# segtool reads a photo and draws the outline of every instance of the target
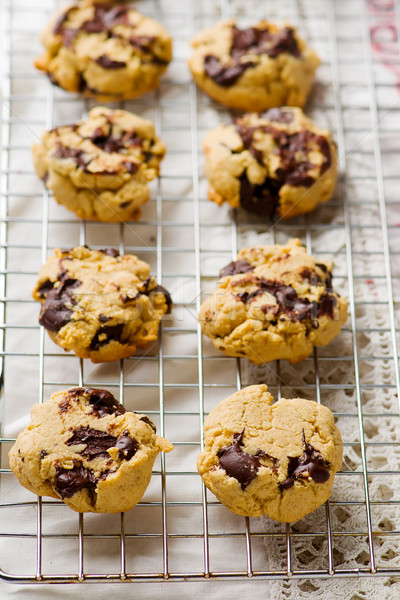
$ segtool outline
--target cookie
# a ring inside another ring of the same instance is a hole
[[[156,428],[147,416],[128,411],[106,390],[87,388],[73,388],[55,393],[43,404],[36,404],[32,407],[30,424],[18,437],[9,454],[10,467],[22,485],[37,495],[59,498],[74,510],[80,512],[121,512],[129,510],[139,502],[149,483],[155,458],[160,451],[168,452],[174,448],[169,441],[156,435]]]
[[[160,75],[165,71],[172,57],[172,44],[170,35],[162,25],[153,19],[141,14],[126,4],[86,1],[63,8],[48,24],[40,38],[46,51],[34,62],[37,68],[46,72],[53,83],[70,92],[80,92],[84,95],[107,101],[131,99],[158,88]]]
[[[192,41],[194,51],[189,60],[189,66],[196,84],[209,96],[228,107],[242,111],[260,111],[283,105],[304,106],[312,85],[315,72],[320,61],[314,51],[308,48],[292,26],[288,25],[281,26],[262,20],[250,28],[240,29],[234,20],[227,20],[200,32]]]
[[[118,251],[110,248],[98,251],[83,247],[76,247],[69,250],[56,249],[54,256],[50,257],[40,270],[38,281],[33,291],[33,298],[42,304],[39,321],[47,330],[52,340],[67,351],[72,350],[78,357],[91,359],[94,363],[112,361],[131,356],[136,353],[137,348],[145,348],[153,341],[157,339],[159,326],[162,317],[171,307],[171,298],[166,289],[156,283],[155,279],[150,275],[150,266],[131,254],[119,255]]]
[[[273,399],[266,385],[254,385],[245,388],[222,401],[208,415],[204,424],[204,449],[198,457],[197,466],[204,483],[227,508],[236,514],[248,516],[266,515],[270,518],[282,522],[295,522],[316,509],[330,497],[335,474],[341,468],[343,447],[340,433],[334,423],[334,417],[329,409],[312,401],[299,398],[288,399],[282,398],[273,404]]]
[[[57,127],[43,134],[41,143],[33,145],[33,157],[36,173],[53,193],[56,201],[61,204],[81,218],[110,222],[118,222],[138,219],[141,214],[140,207],[150,199],[148,183],[158,175],[160,163],[165,154],[165,146],[155,134],[154,125],[149,121],[123,110],[113,110],[102,107],[96,107],[89,112],[88,118],[73,124]]]
[[[307,254],[299,239],[292,239],[285,245],[261,246],[240,250],[236,260],[222,269],[218,286],[202,304],[199,315],[202,330],[211,340],[216,348],[228,356],[245,357],[257,364],[279,359],[288,359],[292,364],[308,357],[314,346],[323,346],[329,343],[340,331],[347,319],[347,300],[332,289],[332,263],[319,261]]]
[[[205,157],[205,170],[209,185],[208,193],[210,199],[220,205],[226,201],[235,208],[239,207],[261,216],[287,218],[312,211],[317,205],[330,199],[334,191],[337,178],[337,152],[329,131],[318,127],[299,108],[284,107],[271,109],[263,113],[248,113],[235,119],[231,124],[224,124],[208,132],[203,141]]]

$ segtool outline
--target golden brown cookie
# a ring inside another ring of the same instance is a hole
[[[94,97],[103,101],[121,100],[135,98],[158,87],[160,75],[165,71],[172,57],[172,46],[171,37],[162,25],[155,20],[141,14],[129,5],[88,0],[65,7],[48,24],[40,38],[46,50],[34,63],[37,68],[46,72],[53,83],[71,92],[82,92],[85,96]]]
[[[271,217],[275,215],[284,219],[312,211],[317,205],[331,199],[337,179],[337,153],[329,131],[321,129],[305,116],[300,108],[282,107],[271,109],[262,114],[249,113],[237,118],[230,124],[222,125],[210,131],[204,138],[203,145],[205,156],[205,170],[209,183],[209,199],[219,204],[227,202],[234,207],[239,207],[261,216]]]
[[[347,300],[332,289],[332,263],[319,261],[307,254],[299,239],[292,239],[285,245],[261,246],[240,250],[236,261],[231,263],[221,271],[218,286],[202,304],[199,317],[203,332],[211,339],[215,347],[228,356],[245,357],[257,364],[279,359],[286,359],[293,363],[300,361],[308,357],[314,346],[324,346],[337,336],[347,319]]]
[[[42,404],[37,404],[32,407],[30,424],[18,437],[9,454],[10,467],[22,485],[37,495],[60,498],[73,509],[79,512],[120,512],[129,510],[139,502],[149,483],[155,458],[160,451],[169,452],[173,447],[169,441],[156,435],[156,428],[147,416],[128,411],[108,391],[90,388],[73,388],[53,394],[50,400]]]
[[[189,66],[195,81],[200,88],[212,98],[229,107],[243,111],[261,111],[281,105],[304,106],[313,81],[314,75],[320,60],[298,35],[294,27],[287,25],[280,26],[267,21],[260,21],[250,28],[240,29],[234,20],[221,21],[214,27],[201,31],[192,41],[195,50],[189,60]]]
[[[90,359],[96,363],[116,360],[135,355],[137,348],[145,348],[153,341],[157,339],[159,326],[162,316],[170,309],[172,302],[169,293],[150,276],[150,266],[131,254],[120,255],[115,249],[91,250],[86,247],[76,247],[69,250],[55,250],[55,255],[49,258],[40,271],[38,281],[33,292],[33,297],[42,304],[39,321],[47,330],[52,340],[67,351],[72,350],[77,356]]]
[[[275,404],[265,385],[254,385],[243,389],[222,401],[208,415],[204,424],[204,448],[197,460],[198,470],[205,484],[229,510],[239,515],[252,516],[266,515],[272,519],[282,522],[294,522],[313,511],[327,500],[331,494],[335,474],[342,464],[342,442],[340,433],[334,423],[334,417],[329,409],[312,401],[299,398],[287,399],[281,398]]]
[[[160,163],[165,154],[165,146],[155,134],[154,125],[149,121],[123,110],[114,110],[103,107],[96,107],[90,111],[87,119],[68,125],[57,127],[43,134],[41,143],[33,145],[33,156],[36,173],[53,193],[55,200],[76,214],[80,218],[112,222],[131,220],[137,220],[141,214],[140,207],[150,199],[148,183],[158,175]]]

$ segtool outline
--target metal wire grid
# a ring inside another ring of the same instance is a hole
[[[177,43],[185,42],[193,33],[219,16],[243,15],[283,17],[305,27],[309,17],[328,28],[330,61],[322,66],[332,70],[332,103],[313,99],[320,113],[333,112],[342,173],[337,196],[326,206],[340,217],[333,227],[344,234],[350,321],[347,331],[352,341],[352,356],[342,356],[316,351],[312,359],[314,382],[297,386],[321,403],[327,390],[354,389],[357,409],[352,413],[335,415],[356,420],[360,434],[344,445],[360,449],[360,467],[339,473],[337,477],[357,477],[364,489],[361,500],[330,500],[325,506],[325,529],[300,531],[295,526],[268,529],[264,521],[236,518],[219,505],[199,484],[194,468],[181,469],[169,467],[169,457],[161,456],[153,476],[152,491],[132,512],[115,517],[74,516],[60,501],[2,498],[2,542],[1,577],[13,582],[124,581],[262,577],[266,578],[355,577],[362,575],[387,576],[400,574],[400,562],[390,568],[377,563],[374,543],[384,536],[400,536],[400,530],[384,531],[373,522],[373,506],[400,506],[400,499],[383,502],[369,498],[370,476],[399,475],[400,471],[374,470],[368,467],[367,448],[379,442],[369,442],[364,433],[364,418],[399,418],[398,409],[370,415],[363,412],[363,391],[390,389],[400,398],[398,361],[387,218],[381,136],[385,134],[383,116],[378,100],[382,85],[376,82],[376,63],[371,48],[368,2],[348,2],[295,0],[279,3],[256,1],[246,2],[222,0],[218,3],[192,0],[183,6],[153,0],[138,2],[138,9],[165,20],[167,27],[178,23],[173,35]],[[41,403],[54,389],[76,384],[108,387],[118,392],[120,400],[130,404],[133,393],[158,395],[157,406],[132,406],[159,419],[159,434],[168,436],[170,419],[193,418],[198,422],[197,439],[173,438],[176,450],[189,453],[201,447],[204,414],[220,399],[246,383],[246,364],[237,361],[236,373],[231,369],[235,361],[216,355],[202,338],[198,323],[175,319],[162,325],[157,353],[121,362],[105,385],[99,371],[91,370],[84,362],[57,352],[49,346],[44,331],[34,323],[14,322],[12,307],[29,301],[8,295],[12,277],[35,276],[36,272],[14,267],[13,251],[39,252],[42,263],[54,246],[52,233],[60,224],[71,231],[71,241],[93,245],[91,224],[53,216],[53,201],[45,190],[42,199],[42,218],[13,215],[14,198],[35,200],[37,193],[15,191],[12,152],[23,151],[29,164],[30,145],[13,144],[13,128],[21,122],[17,104],[30,99],[14,91],[14,82],[42,75],[12,70],[13,58],[24,55],[30,63],[33,52],[16,48],[13,35],[22,33],[14,26],[18,11],[53,13],[54,6],[39,8],[3,0],[5,75],[3,83],[3,101],[1,247],[2,372],[5,384],[4,404],[9,406],[11,397],[7,395],[7,377],[11,359],[23,364],[34,358],[39,371],[38,394]],[[188,122],[171,127],[172,135],[180,129],[188,137],[189,150],[170,149],[169,155],[177,161],[189,154],[191,170],[181,175],[170,175],[165,169],[154,190],[153,217],[135,224],[135,243],[127,243],[130,226],[118,225],[118,248],[144,256],[153,255],[152,268],[161,283],[192,281],[195,301],[175,302],[174,311],[199,311],[202,288],[214,280],[204,265],[204,256],[229,254],[226,248],[204,248],[202,233],[228,231],[233,257],[247,229],[265,231],[265,223],[244,221],[235,213],[230,221],[214,223],[202,217],[205,200],[199,152],[204,106],[223,112],[198,92],[193,83],[173,81],[171,85],[182,92],[170,101],[164,87],[150,100],[137,101],[132,105],[136,112],[150,102],[159,136],[168,135],[163,112],[166,107],[188,112]],[[347,185],[355,178],[348,175],[348,161],[353,151],[345,141],[349,131],[362,137],[365,130],[345,124],[347,105],[341,68],[353,60],[341,52],[348,41],[340,35],[343,24],[361,24],[366,82],[361,85],[368,104],[358,107],[369,120],[374,171],[368,179],[377,186],[380,222],[354,223],[352,213],[358,202],[346,196]],[[358,303],[355,286],[369,276],[386,287],[387,298],[379,301],[388,317],[388,327],[364,328],[357,323]],[[287,239],[300,231],[310,253],[314,250],[314,233],[333,226],[312,214],[288,223],[276,223],[268,239]],[[383,256],[384,273],[361,273],[357,264],[356,235],[367,233],[382,239],[381,250],[370,252],[371,262],[376,254]],[[23,127],[43,129],[54,126],[60,104],[66,97],[43,81],[40,118],[26,118]],[[297,540],[305,537],[325,540],[327,550],[318,569],[306,569],[296,559]],[[353,537],[367,552],[364,569],[341,566],[334,551],[342,536]],[[364,384],[359,364],[367,358],[371,361],[385,360],[393,364],[395,382]],[[359,349],[359,334],[372,331],[391,334],[391,355],[363,356]],[[359,531],[338,531],[331,515],[338,507],[364,508],[366,528]],[[332,384],[323,383],[324,361],[351,361],[354,366],[354,383]],[[37,351],[8,351],[7,337],[16,331],[39,334]],[[41,244],[9,241],[12,225],[41,226]],[[272,539],[282,540],[286,550],[280,565],[266,569],[266,552]],[[182,365],[196,365],[193,380],[170,381],[168,373],[172,361]],[[188,203],[193,211],[191,221],[166,219],[166,205],[175,202],[184,209]],[[167,229],[193,235],[193,246],[164,245]],[[287,388],[279,361],[271,377],[271,391],[279,397]],[[0,438],[3,449],[2,488],[9,492],[10,476],[5,457],[13,438]],[[170,340],[195,335],[195,353],[178,352]],[[192,254],[194,269],[170,271],[170,256],[183,261],[183,254]],[[172,408],[171,396],[183,393],[196,399],[190,409]],[[179,516],[199,514],[198,527],[190,531],[179,531]],[[179,185],[189,180],[190,194],[165,194],[164,181]],[[18,531],[18,518],[27,512],[35,514],[36,527],[27,531]],[[145,383],[130,376],[144,364],[152,368],[153,380]],[[19,571],[17,556],[27,548],[31,549],[35,562]],[[149,511],[157,526],[149,531],[139,531],[142,511]],[[46,547],[63,542],[60,563],[53,565]],[[186,570],[184,557],[188,543],[198,543],[190,558],[199,568]],[[208,365],[221,364],[222,383],[210,381]],[[115,568],[101,569],[102,547],[108,559],[113,555]],[[69,522],[78,519],[74,532],[62,533],[61,518]],[[155,241],[138,243],[147,227],[154,233]],[[306,30],[312,47],[325,36]],[[89,108],[90,104],[70,96],[68,105]],[[48,358],[62,360],[62,368],[55,371],[49,368]],[[73,377],[67,368],[68,380],[61,375],[65,365],[73,361]],[[72,569],[67,565],[64,547],[74,556]],[[219,553],[227,552],[227,565],[219,566]],[[153,569],[148,550],[157,556],[157,567]],[[12,527],[9,531],[4,524],[12,513]],[[191,485],[198,485],[198,493],[187,492]],[[11,556],[10,568],[5,568],[6,554]],[[93,542],[96,546],[94,553],[86,550]],[[29,175],[30,168],[16,174]],[[34,28],[25,33],[36,37]],[[330,257],[330,250],[318,253]]]

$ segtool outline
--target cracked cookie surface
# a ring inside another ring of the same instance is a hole
[[[231,108],[243,111],[261,111],[281,105],[304,106],[311,87],[316,69],[320,62],[314,51],[308,48],[291,25],[280,26],[264,20],[246,29],[240,29],[234,20],[226,20],[197,34],[192,41],[194,51],[188,62],[196,84],[213,99]]]
[[[55,200],[76,214],[80,218],[112,222],[131,220],[137,220],[141,213],[140,207],[150,199],[148,183],[158,175],[160,163],[165,154],[165,146],[155,134],[154,125],[149,121],[141,118],[127,111],[97,107],[90,111],[87,119],[68,125],[57,127],[43,134],[41,143],[33,145],[33,157],[36,173],[53,193]]]
[[[80,92],[87,96],[105,101],[122,100],[135,98],[158,87],[160,75],[165,71],[172,57],[172,44],[170,35],[162,25],[155,20],[143,15],[125,4],[86,1],[63,8],[49,23],[40,38],[46,51],[34,62],[37,68],[46,72],[53,83],[70,92]]]
[[[157,283],[150,273],[149,265],[130,254],[119,255],[118,251],[110,248],[99,251],[80,246],[67,250],[55,249],[55,255],[49,258],[40,271],[38,281],[33,291],[33,298],[42,304],[39,321],[47,330],[52,340],[66,350],[71,350],[80,358],[89,358],[96,363],[116,360],[135,355],[137,348],[144,348],[157,339],[159,326],[162,316],[170,309],[172,302],[168,291]]]
[[[334,417],[329,409],[312,401],[299,398],[289,399],[282,398],[273,404],[273,399],[265,385],[254,385],[243,389],[222,401],[208,415],[204,424],[204,449],[198,457],[197,464],[198,470],[205,484],[228,509],[239,515],[252,516],[266,515],[270,518],[282,522],[295,522],[316,509],[330,497],[335,475],[342,463],[342,442],[340,433],[334,423]]]
[[[293,363],[307,358],[315,346],[323,346],[329,343],[340,331],[347,319],[347,300],[332,289],[332,263],[320,261],[309,255],[298,239],[292,239],[285,245],[261,246],[240,250],[236,261],[231,263],[221,271],[218,286],[200,307],[199,318],[203,333],[209,337],[216,348],[229,356],[245,357],[257,364],[279,359],[286,359]]]
[[[155,459],[160,451],[169,452],[173,447],[169,441],[156,435],[156,428],[148,416],[128,411],[108,391],[90,388],[72,388],[54,394],[46,403],[33,405],[30,425],[19,435],[9,454],[10,467],[22,485],[37,495],[62,499],[68,506],[79,512],[120,512],[129,510],[138,503],[147,488]]]
[[[237,118],[230,124],[223,124],[208,132],[203,141],[203,147],[205,155],[205,170],[209,185],[208,192],[210,200],[220,204],[227,202],[235,208],[239,207],[261,216],[270,217],[288,218],[314,210],[318,204],[328,201],[333,194],[337,178],[337,152],[329,131],[318,127],[298,108],[286,107],[269,109],[263,113],[248,113]]]

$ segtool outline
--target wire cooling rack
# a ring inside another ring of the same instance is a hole
[[[389,251],[397,260],[396,219],[400,123],[399,68],[395,3],[357,0],[253,0],[143,0],[134,3],[140,11],[162,20],[175,39],[175,58],[158,91],[124,106],[153,120],[169,151],[140,223],[115,225],[81,222],[53,201],[33,173],[30,146],[44,129],[82,117],[94,104],[51,86],[31,65],[39,50],[38,33],[60,3],[48,0],[3,0],[3,73],[0,279],[1,283],[2,447],[0,478],[0,577],[12,582],[191,580],[218,578],[314,578],[400,575],[400,493],[396,482],[400,475],[399,438],[399,377],[393,288],[400,272]],[[205,131],[228,117],[227,112],[197,91],[187,72],[188,41],[193,33],[223,17],[233,16],[247,23],[263,17],[294,22],[323,59],[307,112],[322,125],[331,126],[337,139],[342,173],[335,198],[312,214],[273,225],[207,202],[200,142]],[[291,526],[232,515],[203,488],[194,463],[202,441],[203,416],[219,401],[243,385],[265,381],[275,396],[297,394],[328,404],[333,411],[344,438],[345,458],[342,470],[337,476],[331,500],[304,520]],[[159,433],[174,441],[175,451],[158,459],[150,486],[139,505],[124,515],[78,515],[56,500],[35,498],[17,484],[8,468],[7,453],[34,402],[46,400],[54,390],[79,385],[107,387],[129,408],[147,413],[158,425]],[[216,354],[208,340],[202,339],[196,316],[203,293],[214,285],[216,273],[245,243],[281,241],[298,235],[311,252],[336,262],[336,284],[349,298],[349,321],[337,340],[291,370],[284,362],[259,368]],[[139,356],[110,365],[94,366],[60,351],[37,325],[38,308],[29,297],[38,269],[55,247],[81,243],[94,247],[115,246],[149,261],[158,281],[171,290],[175,302],[172,315],[162,323],[159,344]],[[352,548],[352,560],[346,560],[346,548]],[[373,340],[372,351],[365,340]]]

